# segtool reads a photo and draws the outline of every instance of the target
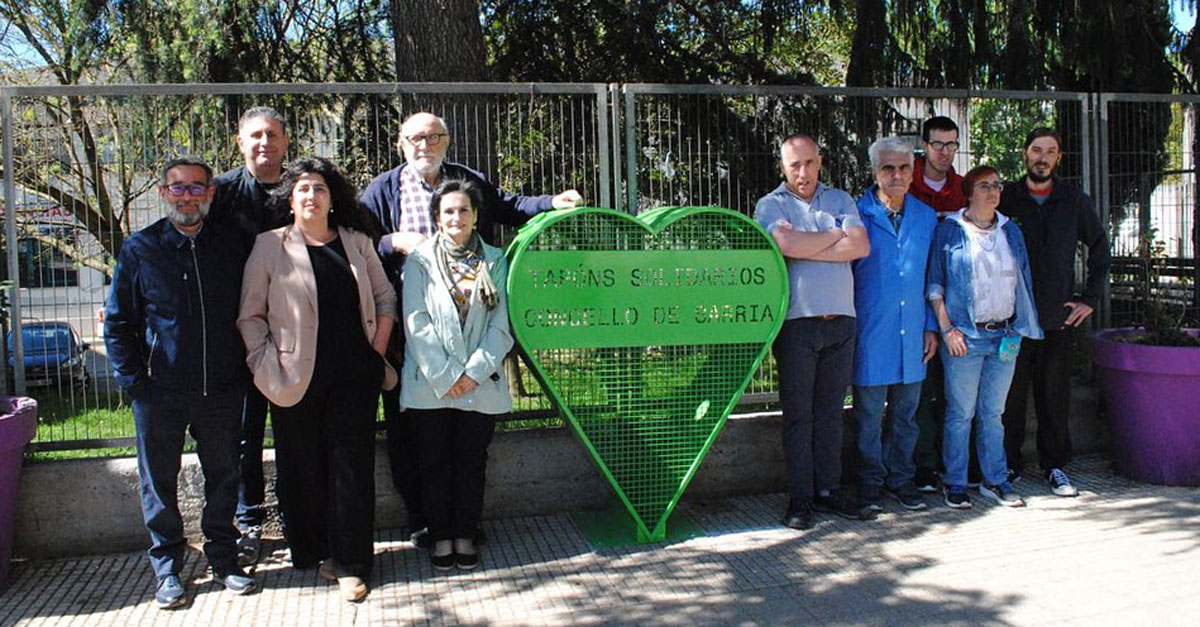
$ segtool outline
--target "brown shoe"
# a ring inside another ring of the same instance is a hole
[[[318,574],[324,579],[330,581],[338,581],[338,578],[332,563],[332,559],[328,559],[322,562],[318,570]]]

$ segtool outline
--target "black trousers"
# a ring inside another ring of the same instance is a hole
[[[852,379],[852,368],[856,337],[856,319],[848,316],[838,316],[832,319],[810,318],[788,319],[784,324],[772,347],[778,370],[780,400],[784,421],[782,438],[787,466],[788,485],[791,498],[812,498],[818,491],[838,489],[841,479],[842,432],[845,395]]]
[[[423,504],[416,429],[410,412],[401,412],[399,406],[400,385],[394,389],[382,393],[386,426],[387,449],[390,475],[394,486],[403,501],[407,515],[407,525],[409,533],[415,532],[427,526],[428,522],[425,513]]]
[[[495,429],[497,416],[453,409],[410,410],[406,411],[414,422],[417,439],[423,503],[427,517],[431,540],[435,541],[459,538],[474,538],[482,512],[486,473],[487,451]]]
[[[373,567],[373,528],[375,504],[374,466],[376,412],[382,378],[382,360],[375,358],[370,374],[348,371],[342,376],[314,376],[305,395],[297,405],[290,407],[271,406],[277,457],[277,490],[281,516],[294,567],[311,568],[328,557],[334,558],[343,572],[366,578]]]
[[[1071,357],[1077,329],[1045,330],[1045,340],[1023,339],[1002,419],[1005,435],[1004,439],[1008,467],[1019,472],[1025,467],[1021,449],[1026,437],[1028,391],[1032,387],[1037,420],[1037,448],[1041,470],[1047,472],[1053,468],[1061,468],[1071,460],[1072,446],[1069,432]]]

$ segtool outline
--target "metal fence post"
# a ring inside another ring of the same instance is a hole
[[[599,155],[600,183],[600,193],[598,205],[612,207],[613,182],[611,154],[610,149],[609,108],[609,87],[604,85],[597,85],[595,89],[596,99],[596,117]]]
[[[1096,195],[1094,196],[1101,223],[1108,232],[1110,251],[1112,250],[1112,238],[1114,234],[1112,228],[1110,206],[1110,195],[1108,175],[1109,150],[1108,143],[1108,108],[1110,100],[1108,94],[1100,93],[1094,95],[1096,103],[1093,117],[1096,130],[1097,145],[1096,156]],[[1103,287],[1100,306],[1100,328],[1111,328],[1112,319],[1111,296],[1111,279]]]
[[[5,231],[8,274],[12,283],[9,298],[12,340],[13,376],[16,395],[21,396],[26,393],[24,364],[23,338],[21,331],[21,305],[17,229],[15,171],[13,151],[12,110],[11,95],[7,89],[0,92],[0,114],[2,121],[5,208]],[[7,381],[7,364],[3,364],[2,369]]]
[[[636,119],[634,94],[627,85],[623,87],[625,111],[624,127],[625,131],[626,176],[627,196],[627,212],[635,216],[638,212],[638,168],[637,164]]]

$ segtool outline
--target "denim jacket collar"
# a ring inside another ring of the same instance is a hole
[[[945,283],[941,287],[952,321],[957,328],[969,337],[978,337],[978,332],[971,322],[974,316],[973,293],[970,284],[973,276],[966,231],[968,227],[962,217],[965,208],[946,217],[946,226],[953,225],[954,233],[945,243],[946,250],[941,251],[946,263],[958,265],[956,269],[946,268],[941,280]],[[1018,267],[1018,282],[1012,329],[1020,335],[1033,339],[1041,339],[1045,336],[1040,326],[1034,301],[1028,255],[1022,232],[1018,226],[998,211],[998,227],[1003,230]],[[961,280],[955,281],[949,280],[949,274],[957,275]]]

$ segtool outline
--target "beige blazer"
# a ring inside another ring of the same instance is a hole
[[[259,235],[245,267],[237,325],[247,348],[247,362],[255,384],[272,403],[285,407],[293,406],[302,399],[312,379],[316,351],[318,315],[315,277],[303,236],[291,224]],[[374,340],[377,316],[397,318],[395,292],[383,269],[369,236],[339,227],[338,231],[357,284],[364,333],[369,343]],[[398,380],[397,373],[385,360],[384,389],[394,389]]]

